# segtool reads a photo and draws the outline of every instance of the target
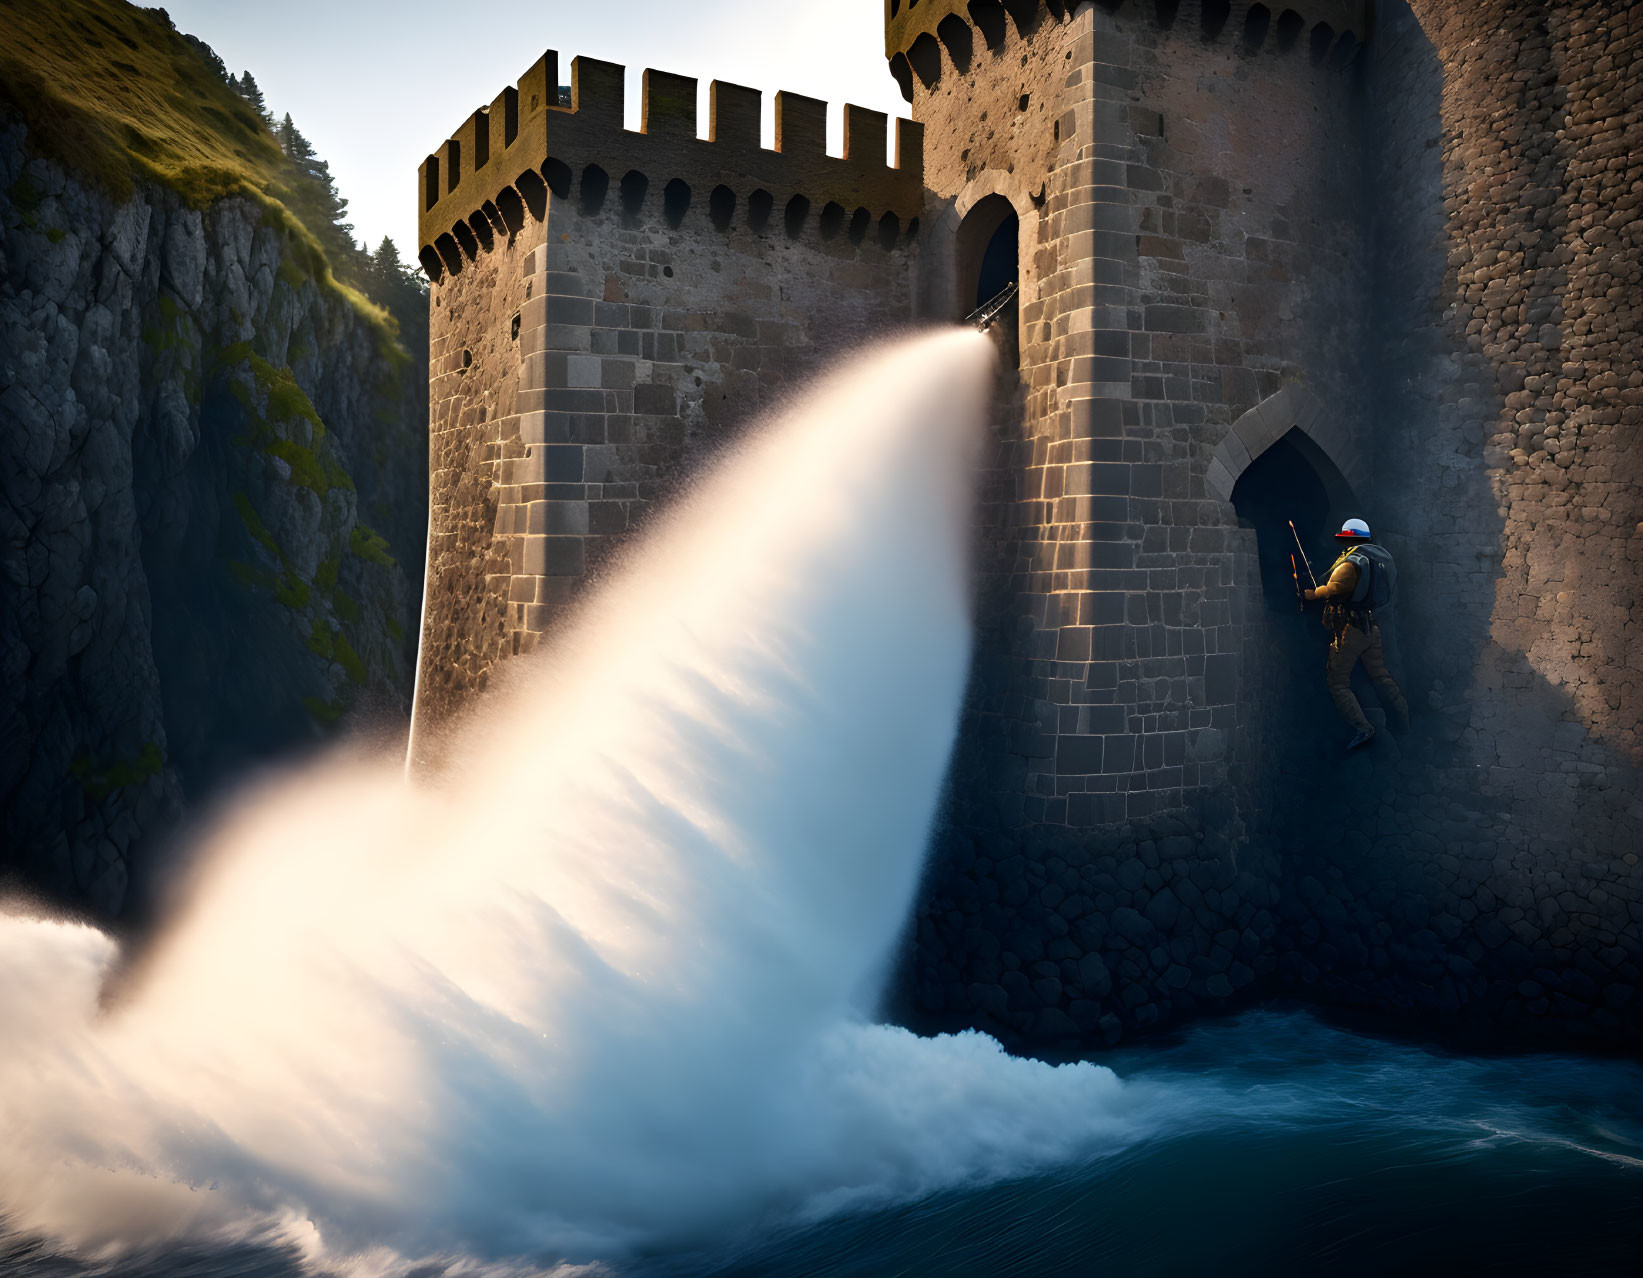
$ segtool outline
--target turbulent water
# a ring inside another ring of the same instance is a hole
[[[1372,1042],[1277,1013],[1206,1027],[1178,1045],[1102,1065],[1014,1059],[978,1033],[922,1039],[874,1020],[876,997],[910,908],[954,730],[968,659],[968,484],[992,373],[985,338],[953,333],[913,338],[842,369],[729,459],[607,582],[550,653],[515,664],[450,740],[420,745],[445,763],[409,782],[397,762],[338,755],[244,795],[207,833],[189,902],[156,949],[107,997],[116,946],[92,928],[0,916],[0,1272],[133,1274],[535,1272],[573,1267],[598,1273],[1237,1272],[1236,1254],[1362,1258],[1380,1237],[1349,1182],[1429,1211],[1425,1174],[1482,1210],[1497,1193],[1574,1195],[1595,1273],[1635,1226],[1643,1156],[1633,1065],[1550,1061],[1470,1062]],[[1190,1242],[1210,1219],[1237,1245]],[[1260,1222],[1304,1222],[1299,1237]]]

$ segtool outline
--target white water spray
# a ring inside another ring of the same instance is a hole
[[[197,892],[131,993],[103,1015],[96,1005],[115,947],[91,928],[0,917],[0,1217],[87,1250],[283,1230],[329,1258],[383,1250],[401,1257],[588,1259],[700,1239],[1033,1168],[1133,1136],[1151,1107],[1102,1068],[1017,1061],[978,1033],[927,1040],[869,1021],[879,981],[909,911],[959,709],[968,657],[968,488],[992,376],[985,337],[952,332],[910,339],[848,366],[742,448],[652,535],[549,654],[517,663],[451,740],[439,778],[408,786],[396,762],[330,758],[242,799],[212,834]]]

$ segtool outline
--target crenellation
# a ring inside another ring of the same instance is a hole
[[[697,82],[694,78],[646,69],[642,76],[641,131],[646,134],[678,141],[695,139],[697,132]]]
[[[696,81],[689,77],[647,69],[642,79],[641,131],[629,131],[623,126],[625,68],[582,56],[571,60],[570,106],[561,106],[551,79],[557,75],[558,55],[550,51],[535,63],[513,91],[474,113],[421,169],[420,261],[431,276],[462,269],[456,250],[472,261],[478,236],[473,225],[475,210],[509,196],[531,205],[538,181],[560,186],[615,156],[636,184],[705,192],[722,186],[732,193],[762,191],[791,211],[802,207],[791,233],[801,232],[810,210],[835,204],[849,212],[862,208],[886,249],[894,246],[896,229],[915,225],[923,204],[920,131],[911,121],[897,121],[894,164],[886,164],[887,120],[882,114],[847,105],[845,155],[833,158],[826,152],[826,103],[781,91],[773,102],[776,145],[772,151],[758,145],[762,94],[733,84],[710,83],[710,138],[697,138]],[[683,199],[679,217],[706,216],[706,200]],[[604,200],[604,188],[582,181],[590,211]],[[512,121],[499,131],[492,121]]]

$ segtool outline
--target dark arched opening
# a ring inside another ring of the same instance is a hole
[[[462,268],[462,256],[456,241],[449,232],[436,237],[434,248],[447,271],[453,275],[459,274]]]
[[[1257,807],[1283,809],[1338,757],[1341,723],[1323,683],[1327,639],[1319,623],[1319,607],[1311,604],[1304,614],[1296,597],[1291,555],[1300,560],[1288,523],[1292,520],[1315,572],[1323,577],[1332,561],[1330,534],[1342,518],[1341,503],[1350,501],[1349,489],[1327,456],[1302,432],[1294,428],[1252,460],[1234,485],[1231,500],[1243,536],[1235,566],[1242,606],[1238,723],[1240,740],[1231,751],[1239,782],[1254,794]],[[1254,532],[1255,565],[1248,561],[1249,533]]]
[[[787,203],[784,216],[785,231],[789,239],[797,239],[802,233],[811,205],[810,199],[801,194],[796,194]]]
[[[518,234],[525,224],[525,208],[522,196],[512,187],[506,187],[497,195],[496,204],[510,238]]]
[[[934,36],[926,31],[917,38],[907,52],[907,58],[913,70],[927,89],[934,87],[940,78],[942,58],[940,45]]]
[[[996,52],[1003,48],[1006,36],[1006,19],[1002,0],[969,0],[967,10],[972,21],[981,32],[985,43],[989,50]]]
[[[669,181],[664,189],[663,196],[664,218],[670,228],[677,229],[681,224],[689,208],[692,196],[692,189],[683,179],[675,178]]]
[[[1019,218],[1008,198],[994,193],[977,202],[962,221],[957,234],[957,321],[983,306],[1019,280]],[[992,328],[1000,347],[1000,358],[1005,368],[1014,370],[1019,364],[1018,316],[1019,302],[1006,305]]]
[[[542,175],[555,198],[564,199],[569,197],[573,178],[573,174],[568,164],[558,158],[550,156],[541,166]]]
[[[993,233],[982,255],[974,301],[978,308],[1018,281],[1019,274],[1018,251],[1019,225],[1017,216],[1012,212]]]
[[[519,175],[514,184],[524,201],[527,209],[536,221],[543,221],[547,214],[547,203],[548,189],[539,174],[533,170],[526,170]]]
[[[1037,0],[1003,0],[1004,7],[1022,38],[1029,37],[1037,27],[1039,8]]]
[[[973,32],[971,26],[960,17],[950,14],[938,23],[937,34],[946,48],[956,70],[961,74],[968,74],[973,56]]]
[[[736,206],[736,197],[734,191],[726,185],[721,184],[714,187],[709,196],[709,217],[713,227],[722,232],[728,230],[733,218]]]
[[[1271,14],[1266,5],[1258,3],[1251,6],[1246,16],[1243,37],[1245,45],[1252,50],[1258,50],[1266,37],[1271,20]]]
[[[1334,30],[1327,22],[1320,22],[1312,30],[1310,37],[1310,57],[1313,65],[1321,65],[1327,56],[1330,48],[1334,41]]]
[[[641,216],[649,183],[648,176],[637,170],[630,170],[622,177],[619,188],[624,224],[631,227],[637,225]]]
[[[773,208],[774,198],[770,192],[759,187],[748,196],[747,213],[748,226],[756,232],[763,231],[768,224]]]
[[[898,51],[889,61],[889,69],[904,99],[910,103],[914,100],[912,72],[906,56]]]
[[[580,183],[580,209],[584,215],[596,215],[603,206],[609,188],[609,175],[601,166],[590,164],[584,168]]]
[[[881,247],[887,250],[894,248],[900,231],[899,219],[894,211],[884,213],[878,224],[878,239]]]
[[[468,224],[459,220],[452,226],[452,232],[466,257],[470,260],[475,259],[478,255],[480,248],[478,241]]]
[[[1276,26],[1276,39],[1278,50],[1286,52],[1293,48],[1304,30],[1305,22],[1301,15],[1292,10],[1286,9],[1279,16]]]
[[[1326,547],[1334,505],[1328,485],[1300,441],[1306,437],[1293,429],[1254,459],[1236,482],[1231,499],[1241,527],[1252,528],[1257,533],[1262,597],[1269,611],[1296,611],[1291,559],[1296,547],[1288,525],[1293,521],[1309,556]],[[1314,568],[1323,572],[1324,565],[1314,562]]]
[[[1013,206],[1004,195],[993,194],[980,199],[962,220],[957,233],[956,275],[959,286],[955,319],[961,319],[1018,278],[1018,256],[1019,220]]]

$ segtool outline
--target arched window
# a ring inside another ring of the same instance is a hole
[[[974,205],[958,227],[956,250],[957,313],[953,318],[958,321],[989,302],[1019,280],[1019,217],[1007,197],[996,194],[984,197]],[[1001,356],[1010,367],[1019,362],[1018,302],[1007,305],[995,323],[1001,343]]]

